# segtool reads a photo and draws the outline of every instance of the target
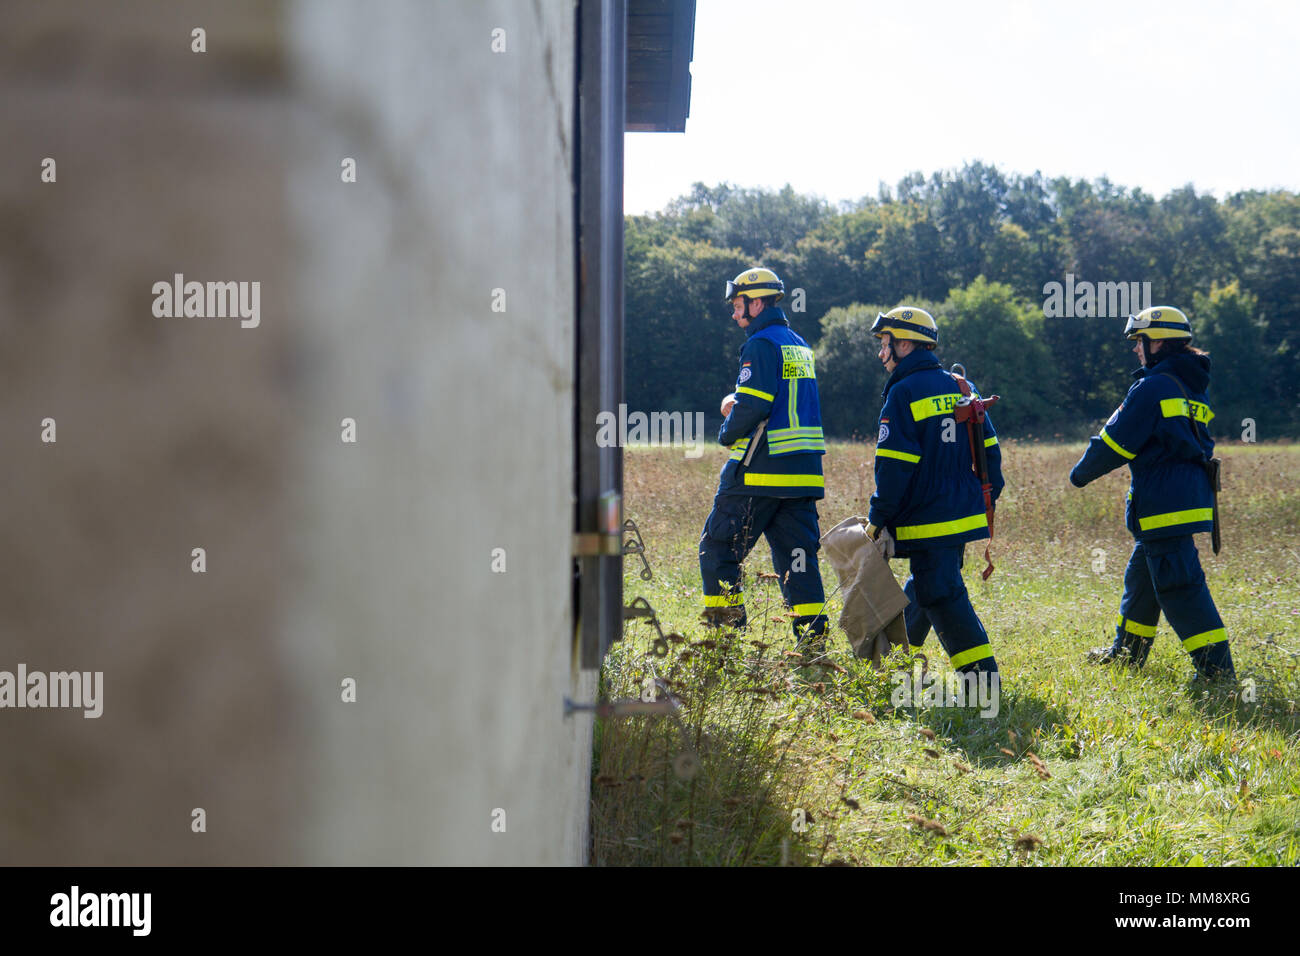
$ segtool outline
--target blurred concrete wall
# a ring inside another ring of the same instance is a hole
[[[584,859],[590,721],[561,719],[563,695],[591,699],[595,675],[575,670],[570,619],[574,282],[572,213],[574,14],[572,2],[84,3],[0,3],[0,81],[0,445],[5,451],[0,516],[0,669],[104,671],[103,717],[67,710],[0,709],[0,863],[566,863]],[[237,318],[155,317],[152,285],[179,272],[188,280],[261,282],[260,325],[242,329]],[[41,182],[43,158],[57,161],[57,182]],[[195,547],[207,549],[207,572],[190,570]],[[193,28],[206,30],[206,53],[191,52]],[[356,160],[356,183],[341,181],[343,158]],[[44,418],[56,419],[57,442],[41,441]],[[343,418],[356,420],[356,442],[341,441]],[[206,811],[206,833],[192,831],[193,809]],[[356,681],[356,702],[342,700],[345,679]]]

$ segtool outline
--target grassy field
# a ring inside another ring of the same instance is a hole
[[[1086,649],[1111,642],[1131,539],[1122,524],[1127,468],[1078,491],[1066,479],[1083,446],[1003,443],[1006,488],[998,508],[992,579],[980,581],[982,546],[967,548],[966,582],[1004,676],[999,712],[988,718],[969,708],[892,707],[890,676],[854,659],[842,634],[833,631],[828,675],[801,670],[776,583],[756,578],[773,567],[764,541],[745,563],[750,629],[729,639],[700,625],[698,541],[724,457],[720,449],[690,461],[677,449],[636,449],[625,455],[625,509],[641,529],[654,579],[642,581],[638,558],[625,559],[625,602],[644,596],[671,637],[665,657],[652,652],[653,627],[632,621],[602,671],[602,695],[611,699],[650,696],[655,678],[681,702],[679,717],[631,716],[599,720],[593,773],[592,861],[597,864],[1295,865],[1300,854],[1300,446],[1224,445],[1223,554],[1213,556],[1206,535],[1197,538],[1210,588],[1226,623],[1239,678],[1254,690],[1213,696],[1189,687],[1192,664],[1163,617],[1148,665],[1138,673],[1086,664]],[[827,497],[819,506],[823,533],[844,517],[864,513],[872,490],[872,446],[840,444],[826,456]],[[933,633],[922,650],[940,676],[952,671]],[[822,561],[832,623],[840,613],[835,573]],[[907,562],[892,562],[901,584]]]

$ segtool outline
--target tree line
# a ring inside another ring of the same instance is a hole
[[[1282,190],[1240,192],[1219,200],[1188,185],[1159,199],[1109,182],[1008,174],[979,162],[926,177],[917,172],[872,197],[837,205],[793,191],[697,185],[658,213],[625,218],[625,395],[630,409],[704,411],[718,422],[717,403],[733,381],[742,338],[721,298],[725,281],[756,263],[774,269],[786,284],[785,308],[793,327],[814,346],[825,428],[832,437],[873,437],[885,375],[876,357],[878,344],[868,331],[878,312],[906,303],[928,309],[940,325],[938,356],[946,366],[959,361],[982,392],[1003,397],[993,417],[1000,432],[1015,437],[1080,437],[1095,429],[1122,400],[1137,363],[1122,335],[1124,314],[1149,304],[1179,306],[1192,321],[1196,345],[1212,353],[1213,434],[1239,439],[1249,417],[1259,440],[1300,435],[1300,391],[1291,380],[1300,343],[1300,195]]]

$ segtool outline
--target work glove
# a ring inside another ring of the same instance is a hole
[[[723,398],[720,409],[724,418],[728,416],[731,409],[736,404],[738,399],[736,393],[732,392]]]
[[[865,527],[869,536],[883,557],[889,560],[895,556],[895,540],[887,529],[869,524]]]

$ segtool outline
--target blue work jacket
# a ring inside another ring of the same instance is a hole
[[[1138,541],[1212,531],[1213,523],[1213,493],[1203,465],[1215,449],[1207,427],[1214,416],[1207,394],[1210,366],[1209,357],[1181,350],[1147,368],[1138,369],[1126,397],[1091,443],[1069,477],[1078,488],[1127,463],[1132,479],[1126,506],[1126,525]]]
[[[770,305],[745,329],[747,340],[740,352],[740,365],[735,390],[737,401],[719,430],[718,441],[732,451],[720,474],[719,493],[780,497],[825,497],[821,457],[825,452],[813,350],[790,328],[783,310]],[[742,464],[755,431],[764,420],[767,424],[748,466]]]
[[[957,380],[942,368],[931,350],[917,348],[901,359],[886,383],[875,455],[875,489],[868,512],[869,523],[890,530],[899,554],[958,545],[990,536],[980,480],[975,474],[968,425],[954,421],[953,410],[962,396]],[[990,417],[986,414],[983,435],[992,501],[996,501],[1004,486],[997,436]],[[971,383],[973,396],[980,396]]]

